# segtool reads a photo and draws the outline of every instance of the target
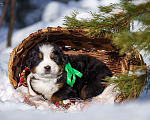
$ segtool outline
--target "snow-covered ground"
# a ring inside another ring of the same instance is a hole
[[[46,7],[43,13],[42,20],[32,25],[22,29],[14,32],[12,42],[12,47],[10,48],[6,48],[6,41],[8,28],[3,28],[0,32],[0,120],[21,120],[19,119],[25,120],[29,119],[36,120],[47,120],[51,119],[53,120],[57,120],[61,119],[68,120],[72,119],[73,120],[81,119],[92,120],[90,119],[97,120],[103,119],[107,120],[111,119],[112,120],[128,120],[126,119],[135,120],[150,120],[150,114],[149,110],[150,104],[150,93],[146,94],[146,91],[143,91],[142,95],[138,98],[138,100],[127,103],[121,106],[110,104],[102,104],[95,102],[94,103],[89,105],[83,109],[81,111],[81,109],[65,113],[65,112],[59,113],[61,112],[56,112],[51,109],[46,109],[41,106],[37,108],[36,108],[25,103],[21,103],[18,99],[14,97],[14,92],[16,95],[16,91],[13,88],[11,84],[10,85],[8,76],[7,72],[7,68],[9,59],[9,56],[13,48],[16,46],[25,38],[31,33],[49,26],[62,26],[64,16],[69,14],[70,13],[75,10],[79,10],[79,12],[84,12],[79,15],[82,17],[91,17],[87,15],[89,14],[87,13],[83,13],[86,12],[93,11],[97,11],[97,6],[102,5],[108,5],[110,2],[110,0],[83,0],[78,2],[72,1],[70,1],[67,5],[62,3],[56,2],[50,2]],[[150,61],[147,56],[146,58],[144,55],[144,59],[147,64],[150,65]],[[111,0],[111,2],[119,2],[119,0]]]

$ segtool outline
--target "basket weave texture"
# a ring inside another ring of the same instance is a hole
[[[26,56],[32,47],[33,47],[39,43],[44,42],[48,42],[56,44],[62,48],[65,54],[73,55],[84,54],[88,54],[95,57],[99,59],[103,62],[109,67],[113,74],[118,74],[120,73],[129,71],[134,69],[134,67],[144,65],[144,62],[141,55],[139,53],[138,55],[133,52],[134,53],[129,53],[122,56],[120,56],[118,51],[111,43],[111,35],[106,36],[104,32],[101,33],[101,37],[99,38],[94,38],[90,36],[86,36],[86,34],[90,31],[87,29],[79,29],[69,30],[65,27],[47,27],[46,29],[42,29],[37,31],[37,32],[31,34],[26,38],[16,47],[14,49],[10,56],[8,67],[8,74],[10,81],[10,82],[16,89],[17,85],[18,87],[19,77],[22,71],[26,66]],[[71,47],[66,47],[66,46],[70,46]]]

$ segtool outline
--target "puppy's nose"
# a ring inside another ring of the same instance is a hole
[[[50,71],[51,67],[49,65],[44,67],[46,71]]]

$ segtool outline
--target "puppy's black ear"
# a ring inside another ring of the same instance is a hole
[[[31,53],[29,53],[27,58],[26,63],[27,67],[31,68],[32,66],[32,60]]]
[[[38,60],[39,62],[38,58],[39,48],[39,44],[36,45],[28,51],[27,56],[26,64],[29,68],[30,67],[31,70],[36,64],[37,66]]]
[[[62,48],[58,47],[60,46],[54,45],[53,44],[55,52],[55,53],[59,55],[61,58],[63,62],[63,65],[68,63],[70,61],[69,56],[69,55],[64,54]]]
[[[64,54],[62,55],[62,59],[65,65],[66,64],[70,61],[69,55]]]

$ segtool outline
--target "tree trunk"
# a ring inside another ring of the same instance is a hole
[[[7,47],[11,47],[11,40],[14,27],[15,21],[15,4],[16,0],[11,0],[10,14],[10,18],[9,29],[7,41]]]
[[[7,11],[9,0],[7,0],[5,3],[4,11],[3,12],[0,23],[0,29],[1,29],[5,16]]]

